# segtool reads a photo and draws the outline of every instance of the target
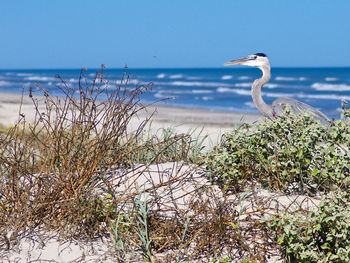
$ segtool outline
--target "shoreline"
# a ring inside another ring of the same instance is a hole
[[[133,118],[129,125],[131,130],[137,128],[143,120],[150,116],[154,113],[146,129],[155,134],[159,129],[169,128],[173,128],[179,133],[187,133],[194,130],[194,135],[198,134],[203,135],[208,135],[210,140],[209,145],[218,141],[218,139],[223,133],[233,129],[241,124],[246,122],[251,123],[263,119],[262,115],[247,113],[239,113],[211,110],[199,108],[193,108],[179,107],[168,105],[160,105],[155,104],[147,106],[145,110],[138,112],[137,116]],[[8,126],[16,122],[18,119],[22,94],[14,93],[6,93],[0,92],[0,125]],[[24,93],[21,111],[29,122],[33,121],[35,116],[35,110],[31,98]],[[39,102],[41,96],[34,95],[34,98],[39,98]]]

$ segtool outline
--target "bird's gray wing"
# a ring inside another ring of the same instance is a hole
[[[286,105],[289,105],[290,109],[294,112],[293,113],[297,115],[302,114],[306,112],[310,113],[314,118],[315,119],[320,120],[322,124],[326,124],[330,123],[328,117],[318,110],[302,102],[295,100],[291,98],[281,97],[283,98],[279,98],[272,103],[272,107],[274,116],[280,116],[283,112]]]

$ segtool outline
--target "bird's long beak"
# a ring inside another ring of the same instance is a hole
[[[230,66],[234,65],[241,64],[250,60],[250,58],[246,57],[244,58],[242,58],[234,60],[229,61],[225,63],[224,62],[224,66]]]

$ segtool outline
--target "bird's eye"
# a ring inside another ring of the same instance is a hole
[[[257,55],[254,55],[253,58],[256,59],[257,57]]]

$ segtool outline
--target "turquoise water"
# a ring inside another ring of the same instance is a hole
[[[258,113],[249,94],[252,82],[261,75],[260,70],[253,68],[236,68],[183,69],[126,69],[130,77],[128,87],[131,88],[141,83],[153,83],[153,91],[146,94],[140,99],[146,103],[158,99],[169,98],[163,104],[185,107],[192,107],[226,111]],[[350,68],[273,68],[270,82],[263,87],[263,97],[266,102],[270,103],[279,97],[290,97],[304,102],[319,109],[330,117],[339,118],[341,103],[342,99],[350,101]],[[61,69],[49,70],[0,70],[0,91],[19,93],[23,89],[28,92],[30,87],[40,86],[55,95],[63,95],[57,87],[62,81],[56,77],[57,73],[72,89],[77,89],[80,70]],[[124,69],[106,69],[105,74],[105,84],[110,89],[115,89],[120,82]],[[94,78],[96,70],[88,70],[85,74],[90,85]]]

